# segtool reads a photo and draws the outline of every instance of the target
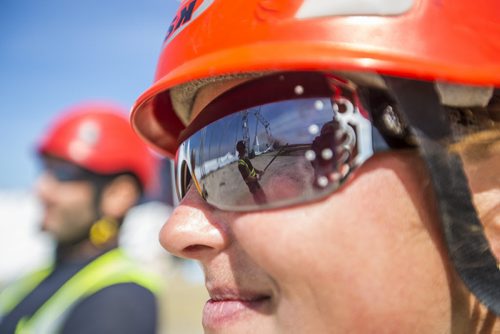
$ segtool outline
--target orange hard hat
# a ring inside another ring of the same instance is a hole
[[[71,107],[62,114],[56,121],[38,144],[38,152],[43,155],[48,155],[65,160],[98,174],[114,174],[124,172],[129,172],[135,175],[145,189],[151,190],[156,176],[157,160],[151,153],[147,147],[133,131],[129,123],[126,112],[119,107],[112,104],[99,102],[88,102]]]
[[[465,0],[338,0],[247,0],[243,1],[219,0],[184,0],[170,26],[159,61],[154,84],[139,97],[132,110],[132,123],[137,132],[163,154],[174,156],[177,146],[177,139],[184,126],[174,112],[169,91],[174,86],[199,79],[237,73],[288,70],[344,70],[367,71],[412,78],[481,85],[500,85],[500,3],[496,0],[469,1]]]

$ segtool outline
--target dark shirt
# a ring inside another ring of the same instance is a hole
[[[157,310],[155,297],[152,292],[143,287],[133,283],[124,283],[110,286],[103,289],[88,298],[81,301],[72,311],[69,315],[64,324],[61,332],[62,334],[119,333],[130,334],[134,333],[141,334],[152,334],[156,333],[157,316]]]

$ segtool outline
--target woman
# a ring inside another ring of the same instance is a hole
[[[499,203],[499,105],[500,63],[497,57],[500,45],[492,33],[499,30],[498,5],[492,0],[473,5],[465,1],[314,1],[184,1],[170,27],[160,59],[156,83],[137,100],[131,120],[142,137],[167,156],[176,156],[176,183],[181,202],[161,232],[162,246],[177,256],[199,260],[204,270],[210,299],[203,310],[203,323],[206,333],[488,333],[500,330],[496,315],[500,313],[500,273],[497,267]],[[234,147],[240,139],[252,145],[254,167],[265,172],[259,180],[267,201],[256,203],[239,175]],[[325,125],[331,128],[334,139],[316,147]]]

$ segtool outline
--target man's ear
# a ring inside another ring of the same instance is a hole
[[[139,199],[140,195],[140,191],[134,178],[129,175],[120,175],[107,185],[103,190],[101,200],[101,211],[103,215],[117,219],[123,218],[129,209],[135,205]]]

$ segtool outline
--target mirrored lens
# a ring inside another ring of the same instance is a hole
[[[187,170],[194,176],[192,181],[194,185],[207,202],[220,209],[236,211],[246,211],[259,208],[284,206],[316,199],[332,192],[344,181],[353,168],[373,154],[370,122],[362,116],[354,102],[344,98],[319,97],[279,101],[245,109],[221,118],[198,131],[182,144],[178,152],[177,180],[179,188],[185,189],[186,185],[182,170]],[[362,139],[359,133],[364,133]]]

